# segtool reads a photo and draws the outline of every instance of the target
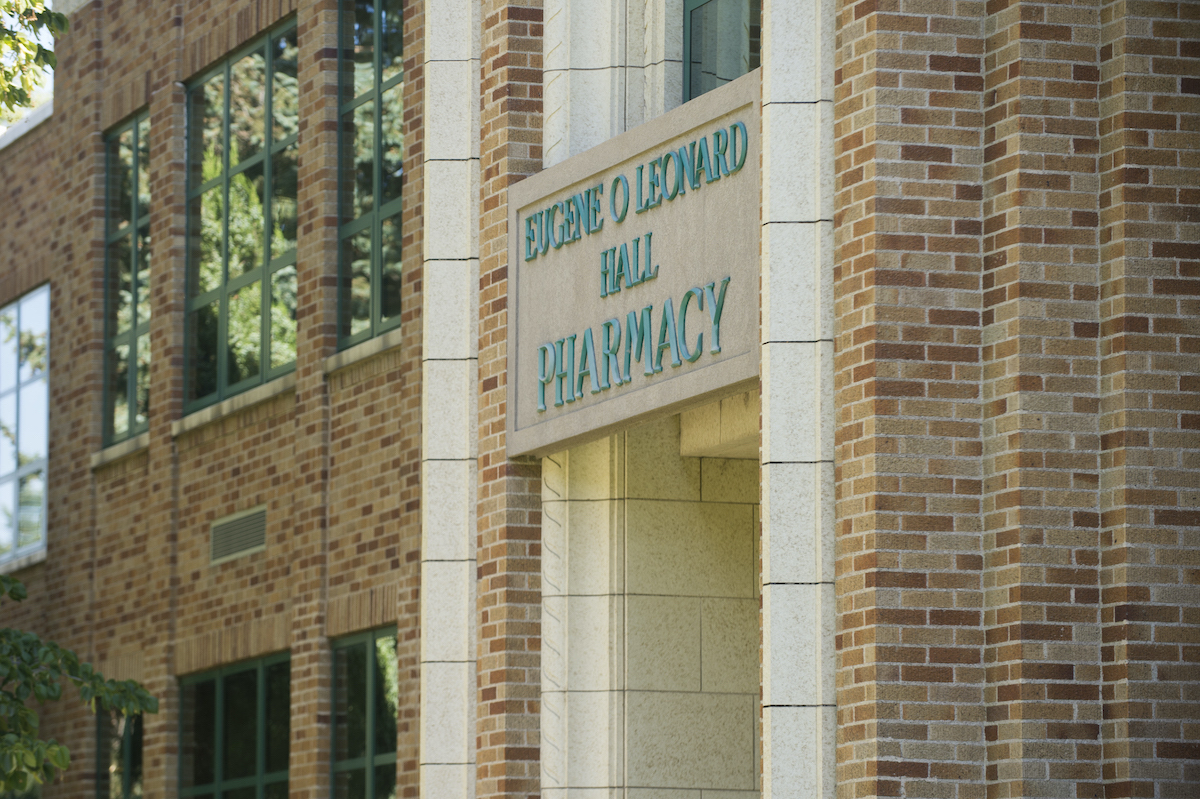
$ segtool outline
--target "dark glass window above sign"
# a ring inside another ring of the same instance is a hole
[[[403,0],[343,0],[340,12],[341,59],[340,136],[340,217],[339,342],[344,348],[399,326],[401,290],[401,224],[404,146]]]
[[[684,0],[684,101],[690,100],[729,82],[755,69],[760,65],[761,45],[761,0]]]
[[[297,33],[293,22],[231,57],[189,87],[187,359],[185,410],[190,411],[253,387],[293,370],[296,356],[296,261],[298,136]]]

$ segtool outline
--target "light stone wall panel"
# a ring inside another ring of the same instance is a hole
[[[426,0],[425,127],[424,270],[422,418],[421,677],[420,752],[421,796],[471,798],[475,793],[476,700],[475,624],[476,420],[477,338],[475,311],[478,282],[479,90],[479,8],[473,0]]]
[[[762,38],[762,372],[761,395],[762,569],[763,797],[833,797],[835,769],[835,649],[833,473],[833,102],[834,6],[832,0],[764,0]]]
[[[759,601],[757,590],[757,463],[749,461],[680,457],[680,417],[669,417],[543,458],[542,792],[544,796],[638,795],[703,797],[713,790],[756,790],[758,769]],[[706,475],[708,501],[700,501]]]

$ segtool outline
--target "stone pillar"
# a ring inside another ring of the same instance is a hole
[[[833,4],[827,0],[777,1],[763,3],[762,95],[761,324],[762,665],[763,791],[767,797],[829,797],[834,794],[835,688],[834,500],[833,309]]]
[[[430,799],[469,799],[475,792],[475,531],[476,321],[474,313],[478,281],[478,127],[478,5],[468,0],[425,0],[424,102],[425,106],[423,295],[421,521],[421,724],[420,747],[421,795]]]

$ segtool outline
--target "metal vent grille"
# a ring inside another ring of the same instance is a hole
[[[266,508],[259,508],[233,515],[213,523],[211,527],[211,541],[210,560],[214,563],[265,549]]]

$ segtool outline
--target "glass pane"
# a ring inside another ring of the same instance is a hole
[[[17,416],[17,396],[15,391],[0,398],[0,476],[6,476],[15,470],[17,466],[16,458]]]
[[[371,0],[359,0],[353,3],[353,13],[343,15],[350,27],[346,32],[350,40],[349,45],[352,51],[352,57],[344,62],[344,68],[352,73],[348,76],[354,97],[359,97],[373,89],[374,81],[374,4]],[[351,96],[343,99],[350,100]]]
[[[224,188],[218,184],[190,202],[189,217],[193,226],[191,241],[191,263],[192,277],[189,296],[201,295],[220,286],[224,278],[222,256],[223,223],[224,217]],[[199,230],[195,229],[198,220]]]
[[[254,775],[256,770],[257,705],[257,669],[253,669],[228,676],[224,680],[223,780],[237,779]]]
[[[272,106],[273,136],[277,142],[298,132],[298,73],[297,66],[298,54],[296,29],[294,28],[273,41],[273,83]]]
[[[132,221],[133,160],[134,145],[132,129],[127,129],[109,142],[108,175],[108,191],[109,233],[114,233],[122,226]]]
[[[148,227],[144,227],[139,230],[137,242],[136,305],[137,324],[144,324],[149,321],[151,308],[149,300],[150,285],[151,247],[150,232]]]
[[[383,321],[399,315],[401,311],[402,274],[401,251],[401,217],[397,215],[383,221],[381,241],[381,312]]]
[[[113,335],[128,329],[132,322],[132,268],[130,246],[130,236],[127,234],[108,246],[107,259],[107,274],[108,290],[107,305],[110,318],[108,334]]]
[[[227,384],[231,386],[260,373],[262,309],[262,290],[260,281],[255,281],[232,294],[229,299]]]
[[[296,249],[297,222],[297,145],[293,144],[273,156],[272,167],[272,219],[271,258],[276,259]]]
[[[382,107],[385,111],[382,121],[381,178],[381,204],[401,196],[403,177],[404,141],[403,132],[403,84],[398,84],[385,93]]]
[[[121,725],[123,718],[117,713],[98,712],[97,720],[98,796],[113,799],[124,799],[122,790],[123,780],[123,759],[121,750],[122,734]]]
[[[393,635],[375,641],[374,663],[375,673],[375,718],[374,751],[376,755],[395,752],[397,747],[398,679],[396,640]],[[379,793],[377,780],[376,797],[387,795]],[[393,784],[395,767],[391,766]]]
[[[187,362],[188,366],[187,383],[189,400],[195,400],[209,395],[217,390],[218,316],[218,301],[214,301],[193,312],[188,320],[187,333],[189,341]]]
[[[19,430],[18,435],[18,461],[21,466],[46,457],[48,448],[48,392],[46,379],[42,378],[21,386],[18,407]]]
[[[124,799],[143,796],[142,781],[143,720],[141,714],[124,719],[124,734],[122,738],[122,753],[127,759],[129,768],[126,777],[127,789]]]
[[[371,319],[371,237],[369,228],[343,240],[342,260],[345,265],[341,306],[343,318],[342,335],[353,335],[370,327]]]
[[[271,291],[271,316],[270,367],[274,368],[294,362],[296,358],[296,269],[294,264],[281,269],[272,276]]]
[[[0,554],[9,554],[15,546],[15,535],[16,521],[14,507],[14,489],[16,481],[12,480],[0,483]]]
[[[266,714],[267,726],[266,757],[266,769],[268,773],[287,769],[288,765],[290,720],[290,663],[285,661],[266,667]],[[285,787],[287,783],[279,783]]]
[[[358,644],[335,650],[335,736],[334,759],[338,761],[365,756],[366,749],[366,644]]]
[[[144,118],[137,124],[137,178],[138,208],[139,224],[143,218],[148,218],[151,195],[149,170],[150,158],[150,127],[148,118]]]
[[[393,77],[402,73],[403,65],[403,0],[381,0],[381,52],[382,70],[381,81],[385,82]]]
[[[264,795],[264,799],[288,799],[288,784],[286,780],[280,782],[270,783],[265,786]]]
[[[233,790],[227,790],[222,793],[223,799],[256,799],[256,789],[253,785]]]
[[[350,219],[357,219],[370,211],[374,206],[373,188],[375,159],[374,138],[374,101],[362,104],[344,116],[342,133],[345,146],[352,148],[346,153],[351,162],[353,192]]]
[[[223,171],[224,144],[223,139],[224,91],[224,73],[213,76],[194,92],[193,118],[196,119],[192,145],[191,164],[199,169],[199,174],[193,173],[193,189],[200,183],[212,179]]]
[[[396,765],[392,763],[375,767],[375,776],[374,799],[396,799]]]
[[[28,295],[20,301],[20,380],[24,381],[39,373],[45,372],[48,367],[48,342],[49,292],[47,288],[42,288]]]
[[[207,680],[199,683],[185,686],[182,691],[180,712],[183,722],[183,730],[181,752],[181,780],[183,788],[208,784],[214,781],[216,722],[215,714],[216,696],[215,680]]]
[[[228,215],[228,275],[230,279],[259,267],[264,261],[265,224],[264,209],[264,198],[266,189],[263,163],[259,162],[232,177],[229,182]]]
[[[364,771],[359,769],[336,773],[334,777],[334,799],[365,799],[365,782]]]
[[[266,71],[265,54],[261,49],[247,55],[231,66],[230,79],[230,136],[231,142],[230,169],[261,151],[265,142],[266,96]]]
[[[712,0],[690,12],[691,35],[690,96],[695,97],[726,83],[748,72],[757,65],[758,53],[751,53],[751,39],[758,40],[759,18],[759,3],[742,0]]]
[[[18,498],[18,547],[25,547],[42,540],[42,524],[45,494],[44,474],[40,470],[24,476],[20,479]]]
[[[138,368],[135,380],[136,403],[134,424],[139,428],[148,423],[149,401],[151,347],[149,332],[137,337],[136,363]]]
[[[0,314],[0,391],[6,391],[15,387],[17,383],[18,360],[17,355],[18,338],[17,315],[17,308],[14,304],[5,308]]]
[[[119,344],[110,351],[108,369],[110,406],[111,410],[109,434],[111,438],[120,438],[129,432],[128,380],[129,358],[129,344]]]

